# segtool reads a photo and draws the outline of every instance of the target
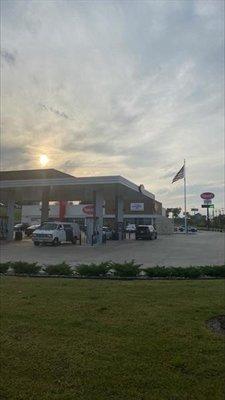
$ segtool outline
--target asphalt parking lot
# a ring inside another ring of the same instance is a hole
[[[121,242],[109,241],[104,245],[92,247],[67,244],[63,244],[59,247],[45,246],[35,247],[30,239],[26,239],[21,242],[1,243],[0,250],[0,258],[1,262],[10,261],[16,261],[20,260],[30,262],[37,262],[41,264],[53,264],[65,261],[72,265],[83,262],[87,263],[105,261],[109,260],[120,262],[133,259],[144,266],[179,266],[202,265],[220,265],[224,264],[224,252],[225,234],[218,232],[198,232],[200,233],[187,235],[183,234],[164,235],[159,236],[157,240],[149,241],[145,241],[125,240]]]

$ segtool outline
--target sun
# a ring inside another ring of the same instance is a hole
[[[43,154],[41,156],[40,154],[39,160],[42,167],[44,167],[48,164],[49,160],[50,159],[46,156],[48,155]]]

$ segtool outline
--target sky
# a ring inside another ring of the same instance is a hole
[[[222,0],[135,1],[117,0],[91,1],[55,0],[21,1],[1,0],[1,169],[6,170],[40,168],[39,158],[42,153],[49,157],[48,168],[55,168],[77,176],[110,175],[121,175],[153,192],[164,207],[183,207],[183,180],[171,184],[172,179],[186,160],[188,209],[201,206],[200,193],[211,190],[215,195],[215,208],[223,208],[224,179],[224,4]]]

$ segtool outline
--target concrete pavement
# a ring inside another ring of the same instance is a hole
[[[73,265],[84,262],[86,263],[106,261],[108,260],[120,262],[133,259],[146,267],[158,265],[173,266],[208,265],[212,264],[217,265],[224,264],[224,252],[225,234],[218,232],[198,232],[200,233],[187,235],[179,234],[159,236],[157,240],[151,241],[144,241],[126,240],[121,242],[109,241],[104,245],[95,247],[64,244],[58,247],[46,246],[35,247],[29,238],[20,242],[2,243],[0,247],[0,262],[20,260],[30,262],[37,262],[41,264],[53,264],[65,261]]]

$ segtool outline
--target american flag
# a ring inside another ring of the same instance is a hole
[[[172,181],[172,183],[173,183],[179,180],[184,178],[184,164],[181,169],[179,171],[175,176]]]

